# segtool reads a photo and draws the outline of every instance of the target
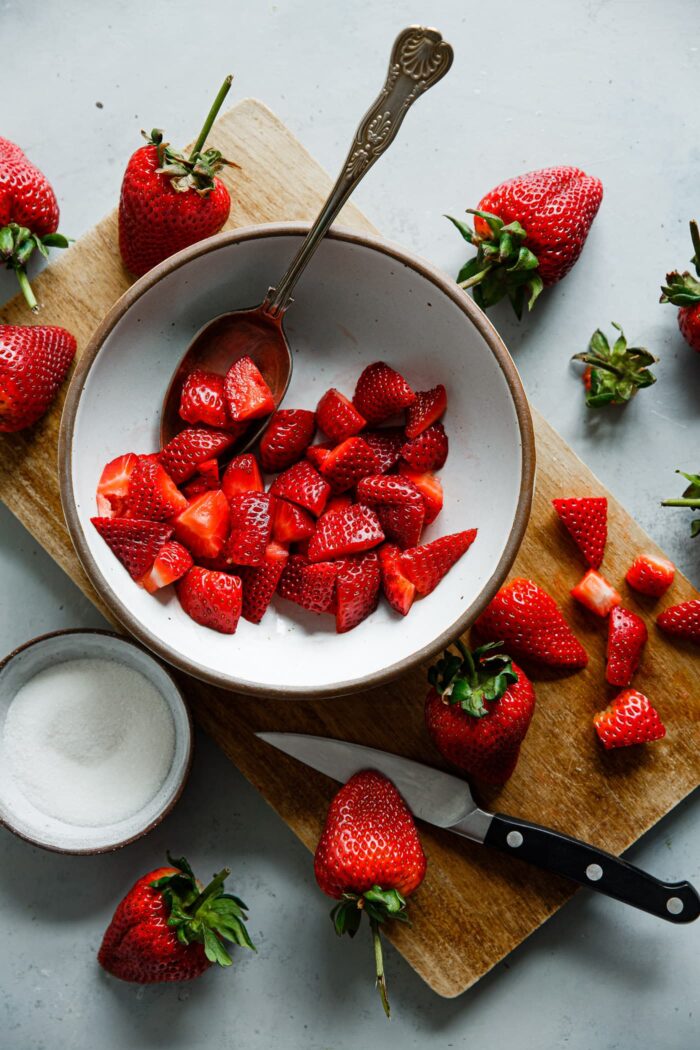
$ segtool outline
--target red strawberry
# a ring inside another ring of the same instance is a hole
[[[159,551],[173,534],[172,526],[162,523],[144,520],[100,517],[92,517],[91,522],[133,579],[138,580],[151,568]]]
[[[602,199],[603,189],[601,181],[574,167],[558,166],[535,171],[507,180],[494,188],[482,198],[476,210],[467,209],[476,216],[474,232],[464,223],[451,219],[464,238],[477,249],[477,254],[461,270],[457,279],[462,287],[475,287],[475,302],[484,309],[507,295],[519,318],[525,305],[531,309],[544,286],[553,285],[566,275],[578,259]]]
[[[313,535],[316,525],[312,517],[301,508],[282,499],[275,498],[274,502],[273,521],[273,539],[279,544],[288,544],[307,539]]]
[[[680,331],[687,344],[697,352],[700,352],[700,279],[700,233],[697,222],[694,220],[689,223],[694,252],[692,262],[697,276],[693,276],[689,271],[668,273],[666,278],[667,284],[662,287],[661,303],[669,302],[678,307],[678,323]]]
[[[130,473],[125,512],[127,517],[159,521],[166,520],[182,512],[189,505],[186,497],[180,492],[155,455],[140,456]]]
[[[253,454],[246,453],[233,458],[227,466],[222,479],[221,486],[224,493],[229,500],[239,493],[250,491],[263,491],[264,487],[257,460]]]
[[[381,504],[423,506],[423,498],[414,484],[408,479],[394,475],[374,474],[362,478],[358,483],[356,492],[358,501],[368,505],[375,506]]]
[[[14,270],[28,306],[36,313],[38,306],[26,273],[26,264],[35,250],[47,257],[49,247],[67,248],[70,241],[58,232],[59,210],[54,191],[43,173],[31,163],[19,147],[5,138],[0,138],[0,261],[4,261],[8,269]]]
[[[571,595],[592,612],[603,617],[608,616],[613,607],[620,605],[622,600],[620,595],[605,578],[594,569],[589,569],[578,584],[571,591]]]
[[[443,416],[447,407],[446,389],[441,383],[427,391],[416,393],[416,401],[407,408],[405,434],[408,439],[414,439]]]
[[[409,480],[395,476],[373,475],[361,480],[357,487],[357,499],[363,503],[374,506],[382,528],[387,538],[403,548],[416,546],[419,542],[425,516],[425,504],[419,491]]]
[[[227,428],[230,423],[226,409],[224,394],[224,379],[222,375],[201,369],[196,369],[189,373],[181,391],[179,414],[183,420],[191,424],[199,423],[218,428]]]
[[[301,458],[313,439],[316,428],[316,419],[313,411],[284,409],[275,412],[260,441],[260,456],[263,469],[268,472],[275,472],[285,470]]]
[[[383,592],[386,598],[393,609],[405,617],[409,611],[416,596],[416,587],[401,571],[400,559],[401,551],[397,545],[385,544],[379,548],[378,554],[380,563]]]
[[[404,549],[415,547],[419,544],[425,519],[425,510],[423,505],[415,506],[404,504],[396,505],[380,505],[375,508],[381,526],[386,538]]]
[[[299,505],[308,510],[316,516],[321,515],[331,491],[330,486],[308,461],[302,460],[278,476],[271,486],[269,491],[274,495],[281,497]]]
[[[359,433],[366,426],[366,421],[349,399],[335,388],[330,388],[319,401],[316,412],[316,417],[320,428],[333,442],[338,443]]]
[[[415,470],[419,472],[429,472],[441,469],[444,465],[448,454],[448,440],[442,423],[435,423],[415,438],[404,444],[401,451],[402,458]]]
[[[425,525],[432,523],[441,511],[443,504],[443,490],[439,478],[430,472],[417,472],[407,464],[401,463],[399,467],[399,474],[414,485],[422,495],[425,506]]]
[[[657,618],[657,624],[665,633],[688,640],[696,645],[700,645],[700,599],[692,599],[667,608]]]
[[[127,453],[116,458],[108,463],[103,470],[97,488],[96,496],[98,515],[104,517],[120,517],[126,512],[126,500],[129,484],[129,478],[138,460],[137,456],[133,453]]]
[[[229,417],[235,422],[245,422],[264,417],[274,412],[276,406],[272,393],[261,373],[250,357],[244,356],[234,363],[227,373],[224,382],[224,393]]]
[[[218,480],[205,476],[198,473],[195,477],[182,485],[181,490],[186,497],[188,501],[191,501],[196,497],[206,492],[220,489],[220,483]]]
[[[383,362],[377,362],[366,367],[358,379],[353,400],[355,407],[371,425],[381,422],[412,404],[415,400],[416,396],[406,381],[399,373]]]
[[[216,558],[222,550],[229,533],[229,503],[221,490],[214,490],[203,493],[192,500],[185,509],[173,520],[176,538],[187,547],[196,558]]]
[[[137,581],[151,594],[182,577],[193,565],[193,558],[187,549],[176,541],[169,541],[161,547],[150,570]]]
[[[400,427],[388,427],[372,431],[365,431],[362,436],[364,440],[374,452],[380,473],[386,473],[394,468],[400,459],[400,452],[405,440],[404,430]]]
[[[568,626],[554,600],[534,582],[525,578],[516,578],[502,588],[475,622],[474,628],[482,641],[502,641],[509,651],[521,659],[532,660],[555,667],[570,668],[585,667],[588,661],[587,654]]]
[[[312,463],[314,467],[320,470],[320,468],[333,447],[333,443],[321,443],[309,447],[306,451],[306,458]]]
[[[215,457],[198,464],[197,473],[208,480],[216,482],[218,488],[218,483],[220,480],[220,472],[218,460]]]
[[[666,592],[673,582],[675,574],[675,566],[671,561],[661,556],[649,553],[645,553],[637,557],[627,572],[626,579],[629,585],[638,592],[655,597],[661,596]]]
[[[639,664],[644,646],[647,640],[648,632],[643,620],[636,614],[617,605],[610,613],[606,659],[606,682],[618,686],[629,686]]]
[[[552,503],[561,520],[584,556],[587,563],[597,570],[602,562],[607,538],[607,499],[603,497],[554,499]]]
[[[213,148],[203,149],[207,135],[229,89],[232,78],[227,76],[195,144],[187,158],[164,142],[162,130],[154,129],[150,136],[143,134],[148,144],[135,151],[128,162],[122,183],[119,207],[119,247],[124,267],[134,275],[140,276],[171,255],[190,245],[219,231],[227,220],[230,209],[230,197],[228,191],[216,174],[225,163],[219,151]]]
[[[377,516],[370,508],[360,505],[354,505],[346,509],[326,514],[318,521],[316,530],[309,543],[308,556],[310,562],[319,562],[367,550],[381,543],[385,537]]]
[[[514,771],[522,743],[534,712],[535,696],[532,685],[522,670],[513,664],[510,657],[494,650],[501,643],[492,643],[471,652],[462,642],[457,641],[458,656],[447,650],[441,660],[429,672],[430,689],[426,700],[425,713],[427,729],[442,756],[469,776],[493,785],[505,784]]]
[[[235,634],[242,609],[242,585],[239,577],[226,573],[195,566],[182,578],[176,583],[176,592],[183,610],[197,623],[225,634]]]
[[[367,475],[376,473],[378,466],[374,453],[364,440],[359,437],[350,437],[333,449],[323,461],[320,467],[320,473],[328,482],[335,493],[341,493],[353,487],[357,481]]]
[[[63,328],[52,326],[23,326],[0,324],[0,432],[15,432],[35,424],[48,410],[65,378],[76,351],[76,342],[73,336]]]
[[[444,536],[418,547],[414,547],[404,551],[400,559],[401,572],[415,585],[419,595],[427,595],[432,591],[447,573],[469,548],[478,534],[476,529],[470,529],[462,532]]]
[[[346,494],[336,494],[338,495],[333,495],[329,498],[323,513],[324,516],[338,510],[344,510],[352,506],[354,501],[350,495]]]
[[[241,568],[241,578],[243,590],[242,616],[248,621],[255,624],[260,623],[276,591],[289,556],[288,550],[273,541],[267,546],[263,561],[257,566],[246,565]]]
[[[608,707],[594,716],[593,723],[599,739],[606,750],[649,742],[665,737],[666,730],[658,714],[645,695],[635,689],[626,689],[616,697]]]
[[[373,938],[378,988],[386,1015],[390,1013],[383,968],[379,926],[390,919],[406,920],[406,899],[420,886],[426,871],[426,860],[411,813],[394,785],[377,771],[366,770],[357,773],[338,791],[330,805],[325,824],[314,858],[314,870],[318,885],[325,894],[339,901],[331,913],[336,933],[353,936],[358,930],[363,912],[368,916]]]
[[[239,898],[223,891],[223,884],[229,873],[227,867],[217,874],[205,889],[198,882],[185,858],[174,859],[168,855],[169,865],[152,871],[137,881],[118,906],[104,936],[98,954],[98,962],[109,973],[122,980],[140,983],[151,983],[190,980],[200,975],[214,962],[226,968],[232,961],[223,941],[228,941],[243,947],[254,948],[245,926],[246,906]]]
[[[294,554],[289,557],[280,579],[278,587],[278,592],[281,597],[298,604],[301,597],[303,578],[303,569],[308,563],[307,558],[299,554]]]
[[[235,439],[233,433],[201,427],[184,429],[168,442],[159,454],[160,461],[173,480],[178,485],[192,477],[197,471],[199,464],[219,455],[234,443]]]
[[[377,608],[381,574],[378,556],[374,550],[363,554],[343,559],[340,564],[336,581],[336,633],[344,633],[354,628]]]
[[[306,564],[301,567],[301,584],[298,599],[298,603],[304,608],[317,613],[328,612],[332,606],[337,575],[340,567],[338,562],[319,562],[314,564]]]
[[[263,563],[272,532],[273,497],[269,493],[249,492],[236,495],[230,501],[231,532],[226,547],[226,552],[236,564],[255,566]]]

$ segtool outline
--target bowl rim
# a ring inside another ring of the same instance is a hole
[[[171,799],[149,824],[136,833],[114,843],[102,846],[83,848],[67,848],[39,840],[21,831],[5,816],[0,816],[0,826],[4,827],[22,840],[50,852],[68,855],[99,855],[114,852],[142,838],[160,824],[172,810],[181,797],[190,774],[193,760],[194,730],[192,715],[183,691],[173,675],[171,669],[156,658],[150,650],[135,640],[121,633],[101,628],[67,628],[44,633],[28,640],[14,649],[0,660],[0,674],[6,666],[23,652],[52,638],[73,635],[99,635],[118,640],[144,653],[158,664],[170,681],[174,692],[179,699],[186,717],[187,730],[187,754],[181,778]]]
[[[110,333],[142,296],[169,274],[200,257],[232,245],[262,238],[306,235],[311,224],[293,221],[251,225],[223,232],[189,246],[160,263],[137,280],[117,300],[93,334],[79,360],[66,396],[59,429],[58,462],[60,495],[69,534],[87,576],[114,617],[149,650],[168,663],[202,681],[235,693],[278,699],[320,699],[344,696],[383,685],[425,662],[464,633],[497,592],[515,560],[529,520],[533,496],[536,459],[534,429],[529,405],[518,370],[504,343],[487,316],[461,288],[441,270],[414,253],[381,237],[334,225],[325,237],[374,250],[419,273],[452,301],[481,335],[502,371],[513,401],[521,444],[521,481],[512,528],[499,562],[475,601],[439,636],[412,654],[378,671],[328,686],[267,686],[217,672],[182,655],[141,624],[111,588],[92,555],[86,540],[72,490],[72,443],[77,413],[88,373]]]

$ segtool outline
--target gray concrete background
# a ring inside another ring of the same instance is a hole
[[[697,470],[700,358],[682,344],[672,309],[657,305],[660,278],[691,255],[686,220],[700,213],[700,147],[696,123],[700,29],[693,0],[587,0],[581,3],[503,1],[495,9],[467,0],[422,3],[209,1],[206,6],[177,1],[0,0],[3,75],[2,134],[19,142],[52,179],[61,198],[63,230],[77,237],[115,204],[124,165],[143,127],[163,126],[174,143],[191,139],[224,72],[235,72],[233,100],[254,94],[268,103],[330,171],[340,163],[361,113],[381,81],[390,44],[399,28],[417,20],[438,25],[456,49],[450,77],[410,114],[398,141],[357,192],[357,202],[386,234],[454,273],[466,254],[442,212],[460,213],[503,176],[554,163],[575,163],[602,177],[606,195],[582,258],[565,282],[545,295],[535,314],[518,326],[503,308],[491,312],[522,372],[531,399],[686,573],[700,584],[700,542],[690,543],[686,513],[661,510],[658,500],[681,491],[673,469]],[[698,1044],[698,928],[674,928],[611,902],[580,895],[469,993],[452,1002],[437,999],[390,948],[386,954],[395,1019],[387,1026],[372,988],[369,942],[336,942],[304,848],[213,745],[201,739],[190,785],[177,809],[154,834],[111,858],[57,858],[0,832],[0,1046],[5,1050],[107,1050],[200,1047],[286,1048],[445,1047],[594,1050],[688,1050]],[[95,964],[95,951],[114,904],[136,875],[158,862],[166,847],[185,852],[205,876],[226,861],[234,868],[237,889],[249,904],[258,957],[238,953],[234,972],[210,974],[190,986],[137,989],[105,978]],[[0,512],[0,647],[3,651],[43,631],[63,626],[99,625],[101,619],[4,508]],[[658,383],[624,410],[587,415],[569,357],[612,320],[659,356]],[[629,853],[630,858],[665,878],[700,878],[697,796],[681,806]],[[14,292],[8,275],[0,276],[0,300]]]

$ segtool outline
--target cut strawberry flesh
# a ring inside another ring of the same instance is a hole
[[[275,402],[271,391],[259,370],[250,357],[244,356],[232,365],[224,379],[224,393],[229,417],[235,422],[245,422],[267,416],[275,410]]]
[[[243,566],[240,571],[243,589],[242,616],[254,625],[260,623],[268,607],[277,588],[289,556],[287,549],[274,542],[268,545],[262,563],[258,566]]]
[[[413,483],[423,497],[425,504],[425,524],[427,525],[433,522],[441,511],[443,504],[443,491],[441,483],[437,476],[429,472],[417,472],[404,462],[399,465],[399,474]]]
[[[324,509],[331,491],[330,485],[307,460],[302,460],[279,475],[272,484],[269,491],[274,495],[288,500],[308,510],[316,517],[321,514]]]
[[[602,617],[607,617],[614,607],[621,604],[622,598],[615,588],[599,573],[595,569],[590,569],[576,586],[571,589],[571,595],[592,612]]]
[[[318,471],[334,446],[330,443],[324,443],[310,446],[306,449],[306,457]]]
[[[159,551],[173,534],[173,527],[165,523],[134,519],[97,517],[92,517],[91,522],[115,555],[135,580],[139,579],[151,568]]]
[[[268,493],[249,492],[236,495],[230,500],[230,511],[231,531],[226,547],[226,552],[236,564],[255,566],[263,563],[272,532],[273,497]]]
[[[197,470],[197,474],[209,480],[215,481],[218,483],[220,479],[220,472],[218,460],[215,457],[199,464]]]
[[[236,631],[242,608],[242,587],[240,577],[199,567],[194,567],[176,583],[176,592],[183,610],[197,623],[225,634],[232,634]]]
[[[221,490],[212,490],[194,498],[187,507],[173,522],[176,538],[191,551],[195,558],[216,558],[222,550],[229,532],[229,503]]]
[[[407,438],[413,439],[439,420],[447,409],[446,389],[441,383],[427,391],[416,393],[416,398],[413,404],[407,408],[407,419],[405,431]]]
[[[177,541],[170,541],[165,543],[156,556],[152,567],[138,582],[151,594],[181,578],[193,565],[193,559],[189,551]]]
[[[348,398],[334,388],[330,388],[319,401],[316,412],[319,427],[330,438],[337,443],[357,434],[366,426],[366,420]]]
[[[272,537],[279,544],[289,544],[310,538],[315,531],[316,523],[309,513],[301,508],[282,499],[275,498],[274,505]]]
[[[222,479],[221,487],[228,500],[240,493],[250,491],[263,491],[264,487],[260,471],[256,457],[251,453],[246,453],[233,458],[227,466]]]
[[[384,541],[384,536],[377,514],[369,508],[361,505],[354,505],[348,508],[324,515],[318,522],[316,531],[310,541],[308,551],[309,562],[318,562],[368,550]]]
[[[133,453],[128,453],[117,457],[108,463],[103,470],[97,488],[97,505],[98,515],[102,517],[121,517],[125,511],[130,475],[137,463],[139,457]]]
[[[402,572],[400,562],[401,550],[397,545],[386,544],[379,548],[378,554],[380,563],[383,591],[386,598],[392,608],[403,616],[407,615],[416,596],[416,587]]]
[[[196,369],[189,373],[182,389],[179,412],[181,418],[191,424],[205,424],[213,427],[225,429],[229,423],[224,396],[224,379],[221,375],[200,369]]]

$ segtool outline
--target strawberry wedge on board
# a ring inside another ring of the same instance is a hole
[[[675,566],[671,561],[659,555],[645,553],[638,556],[634,561],[627,572],[625,578],[630,587],[642,594],[654,597],[661,597],[672,584],[675,576]]]
[[[607,750],[650,742],[663,738],[666,734],[666,729],[658,713],[645,695],[635,689],[627,689],[616,697],[608,707],[594,716],[593,722],[596,733],[603,746]]]
[[[636,613],[617,605],[611,612],[608,627],[608,638],[606,654],[606,682],[618,686],[629,686],[640,661],[648,635],[645,623]]]
[[[602,563],[607,537],[607,499],[603,497],[582,497],[578,498],[554,499],[552,503],[559,517],[583,555],[587,563],[594,569],[598,569]]]
[[[682,638],[700,646],[700,599],[692,599],[667,608],[657,618],[657,624],[660,629],[671,636]]]

